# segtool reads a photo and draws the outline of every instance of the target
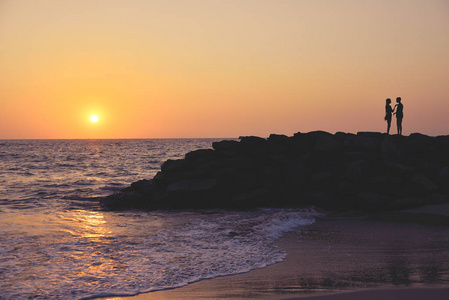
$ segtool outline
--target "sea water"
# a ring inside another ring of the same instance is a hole
[[[165,160],[183,158],[186,152],[202,148],[210,148],[214,139],[148,139],[144,140],[0,140],[0,299],[79,299],[110,295],[132,295],[145,292],[178,287],[200,280],[245,272],[282,261],[287,254],[273,243],[286,232],[298,227],[313,223],[316,214],[313,210],[285,209],[262,209],[244,212],[214,211],[162,211],[148,212],[136,211],[114,212],[103,211],[99,205],[99,197],[106,196],[127,186],[134,181],[153,178]]]

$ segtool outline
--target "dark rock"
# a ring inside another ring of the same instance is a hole
[[[417,133],[412,133],[407,141],[407,151],[414,154],[415,155],[420,155],[418,154],[426,155],[429,149],[434,143],[434,138],[429,136]]]
[[[449,179],[449,167],[447,166],[443,166],[445,167],[442,167],[439,173],[439,176],[443,178]]]
[[[210,191],[214,190],[217,185],[217,179],[187,179],[170,184],[167,188],[167,193],[170,195],[184,195],[201,192]]]
[[[427,172],[431,172],[435,173],[439,171],[442,167],[443,166],[439,163],[432,161],[431,161],[424,159],[416,159],[414,160],[414,164],[417,168],[418,169]]]
[[[190,178],[194,177],[194,172],[184,171],[186,172],[177,172],[161,171],[157,173],[153,179],[155,185],[160,188],[165,188],[170,184],[181,180],[186,178]]]
[[[219,169],[215,171],[211,176],[220,180],[225,180],[229,178],[235,178],[238,171],[236,168],[228,167],[224,167],[226,168]]]
[[[189,165],[187,161],[183,159],[174,160],[170,159],[166,161],[161,165],[161,171],[166,172],[176,171],[185,170]]]
[[[339,182],[337,189],[337,193],[342,196],[353,196],[361,192],[362,187],[361,185],[349,180],[343,180]]]
[[[439,136],[437,137],[436,138],[436,139],[441,147],[447,151],[449,151],[449,136]]]
[[[212,175],[215,171],[219,169],[223,166],[223,162],[219,160],[211,159],[203,159],[202,161],[198,162],[196,166],[193,167],[195,175],[201,177],[201,176],[206,177],[208,177]]]
[[[339,132],[334,135],[323,131],[315,131],[307,133],[297,133],[292,137],[272,134],[268,139],[256,137],[242,137],[240,141],[221,141],[212,144],[213,149],[201,149],[187,153],[185,159],[165,161],[160,170],[152,180],[142,180],[134,183],[120,192],[101,199],[101,205],[106,209],[114,210],[133,209],[163,209],[218,208],[247,209],[259,207],[275,207],[313,205],[322,208],[340,210],[360,210],[368,212],[416,207],[429,204],[449,203],[449,136],[431,137],[420,134],[412,134],[408,137],[361,131],[357,135]]]
[[[308,204],[313,205],[320,207],[327,208],[337,208],[339,204],[335,201],[335,197],[331,194],[328,192],[320,190],[315,190],[307,189],[303,191],[302,196],[303,201]]]
[[[334,136],[330,133],[325,131],[321,131],[319,130],[317,131],[312,131],[305,134],[306,136],[311,137],[315,139],[320,138],[318,137],[329,136]]]
[[[426,135],[419,133],[413,133],[409,135],[410,139],[410,140],[416,143],[428,144],[429,145],[433,143],[434,139],[434,138],[427,135]]]
[[[271,143],[279,144],[288,145],[292,142],[291,138],[285,135],[273,134],[272,134],[268,137],[267,141]]]
[[[138,181],[131,184],[131,190],[133,190],[139,192],[143,194],[150,194],[154,189],[154,184],[152,180],[148,180],[145,179]]]
[[[374,176],[367,178],[365,182],[364,187],[367,191],[377,192],[383,194],[399,197],[403,196],[403,181],[400,177],[390,174],[384,175]]]
[[[384,159],[388,161],[395,160],[401,157],[401,152],[400,154],[399,148],[396,142],[392,137],[388,136],[381,142],[381,151],[384,158]]]
[[[151,199],[151,195],[144,195],[136,191],[132,191],[128,190],[105,197],[100,200],[100,204],[105,208],[112,211],[116,211],[134,209],[144,209],[148,207],[150,203]]]
[[[357,132],[357,136],[368,137],[368,138],[381,139],[383,138],[385,134],[378,132]]]
[[[438,184],[440,189],[446,193],[449,194],[449,167],[447,166],[443,167],[442,167],[435,179]]]
[[[357,195],[359,199],[358,203],[357,204],[359,209],[361,209],[367,211],[379,211],[384,209],[386,205],[392,201],[392,197],[386,195],[373,192],[362,192]]]
[[[427,192],[434,192],[438,190],[438,186],[427,177],[423,174],[418,173],[414,173],[416,174],[412,177],[411,182],[413,185],[414,186],[419,188]]]
[[[345,152],[344,154],[345,158],[348,162],[353,161],[378,161],[380,158],[378,153],[372,152],[359,152],[355,151],[357,152]]]
[[[371,168],[369,164],[365,161],[364,160],[361,160],[357,161],[351,162],[347,164],[345,172],[343,174],[343,178],[351,180],[353,182],[359,182],[365,180],[371,173]]]
[[[291,164],[287,164],[282,168],[277,171],[281,174],[279,178],[288,188],[291,195],[295,195],[296,197],[300,197],[302,190],[306,184],[307,177],[308,175],[307,171],[301,163],[296,163],[292,162]]]
[[[337,132],[334,136],[337,140],[343,143],[345,139],[349,136],[354,136],[354,134],[341,132]]]
[[[419,207],[427,204],[427,203],[424,199],[415,197],[407,197],[399,199],[393,201],[387,205],[387,209],[396,210],[402,209]]]
[[[348,136],[344,141],[344,145],[346,148],[353,149],[361,149],[369,151],[377,151],[380,147],[380,140],[371,137],[361,136]]]
[[[192,151],[186,154],[185,156],[186,160],[195,160],[205,158],[209,158],[214,157],[216,153],[215,152],[213,149],[200,149],[198,150]]]
[[[259,189],[251,191],[244,193],[238,194],[232,197],[231,204],[230,202],[230,207],[241,208],[245,208],[243,209],[250,208],[260,205],[261,203],[265,203],[270,196],[270,189],[266,188],[259,188]]]
[[[408,165],[400,163],[389,162],[385,164],[386,170],[385,168],[385,172],[389,172],[388,173],[399,177],[403,180],[406,181],[410,179],[413,175],[415,173],[416,167],[412,165]]]
[[[371,177],[368,180],[367,178],[367,183],[369,183],[379,185],[391,184],[396,185],[401,184],[402,182],[401,178],[398,177],[393,175],[387,174],[388,175],[383,175]]]
[[[232,155],[237,155],[240,144],[238,141],[230,140],[222,140],[224,141],[214,142],[212,144],[213,149],[217,152],[221,154]]]
[[[343,144],[332,136],[330,135],[322,135],[317,138],[315,145],[315,149],[318,151],[326,151],[324,152],[333,151],[337,151],[343,148]]]
[[[266,139],[260,137],[252,136],[246,136],[240,138],[240,144],[243,145],[259,146],[263,146],[266,145],[267,141]]]
[[[306,153],[307,153],[313,150],[315,142],[310,135],[305,134],[301,133],[296,133],[292,138],[292,147],[297,154],[300,155]]]
[[[428,205],[430,204],[433,205],[447,203],[449,202],[449,198],[447,195],[437,194],[430,194],[429,196],[428,194],[425,201],[427,206]]]
[[[448,153],[449,153],[447,150],[440,147],[435,146],[437,145],[432,145],[429,149],[425,154],[425,158],[430,160],[434,162],[437,162],[442,165],[449,165],[449,157]]]
[[[247,137],[242,137],[240,143],[240,148],[243,154],[250,155],[265,155],[269,153],[269,149],[267,140],[259,137],[249,136]]]
[[[302,135],[302,140],[306,140],[313,146],[311,147],[315,147],[315,146],[317,139],[325,137],[333,137],[332,134],[329,133],[324,131],[311,131],[313,132],[309,132]]]
[[[331,191],[335,188],[335,184],[336,182],[332,172],[330,171],[325,171],[321,172],[317,172],[310,175],[309,179],[307,184],[309,188],[320,189],[324,191]]]

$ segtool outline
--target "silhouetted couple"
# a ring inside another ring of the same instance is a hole
[[[392,110],[391,105],[391,99],[389,98],[386,99],[386,107],[385,105],[386,113],[385,119],[387,122],[387,134],[390,134],[389,133],[391,125],[392,114],[396,115],[398,135],[402,135],[402,129],[403,109],[403,105],[401,102],[401,98],[397,96],[396,101],[397,103]]]

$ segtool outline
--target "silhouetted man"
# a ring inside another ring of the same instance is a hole
[[[398,135],[402,135],[402,129],[403,111],[403,104],[401,103],[401,99],[402,98],[398,97],[396,99],[397,104],[395,106],[396,112],[394,113],[396,116],[397,121],[397,125]]]

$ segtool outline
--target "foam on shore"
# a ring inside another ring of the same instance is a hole
[[[358,218],[336,218],[324,220],[322,219],[310,225],[288,233],[278,241],[277,245],[288,253],[286,259],[280,263],[246,273],[197,282],[182,288],[139,295],[132,300],[170,299],[194,299],[198,298],[217,299],[223,298],[242,299],[284,299],[327,295],[325,299],[370,299],[368,298],[331,298],[344,293],[357,291],[350,297],[374,293],[385,295],[385,300],[390,295],[400,295],[400,299],[409,300],[407,288],[426,288],[417,292],[424,296],[416,299],[445,299],[449,285],[449,264],[447,260],[449,253],[449,228],[445,226],[429,226],[420,224],[400,223],[367,220]],[[433,288],[443,288],[441,291]],[[396,292],[397,288],[403,291]]]

